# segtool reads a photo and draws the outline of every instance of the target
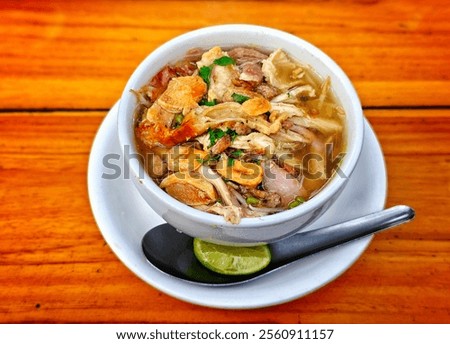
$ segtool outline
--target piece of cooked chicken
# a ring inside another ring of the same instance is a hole
[[[217,172],[223,177],[233,181],[241,185],[255,187],[260,184],[263,178],[263,171],[261,166],[255,163],[243,162],[238,160],[231,159],[223,153],[216,167]]]
[[[298,62],[289,57],[283,50],[278,49],[270,54],[269,58],[262,61],[262,71],[267,81],[272,85],[283,91],[302,83],[302,79],[305,73],[305,67]]]
[[[177,172],[168,176],[161,182],[160,187],[166,190],[167,193],[178,200],[188,205],[194,206],[199,205],[206,205],[211,204],[217,200],[217,194],[212,184],[203,178],[198,174],[191,174],[183,172]]]
[[[144,120],[140,122],[136,131],[139,138],[144,144],[150,148],[157,146],[171,147],[175,145],[189,140],[205,132],[208,128],[203,122],[198,120],[194,109],[199,107],[198,103],[206,92],[207,87],[203,79],[198,76],[188,76],[171,79],[166,90],[150,108],[148,109]],[[175,115],[181,115],[181,123],[176,127],[172,127],[172,123]]]
[[[184,172],[197,170],[202,164],[202,160],[209,154],[206,151],[200,150],[190,146],[182,146],[178,145],[173,147],[168,151],[167,158],[167,166],[170,171],[179,171]]]
[[[232,148],[241,149],[250,151],[254,152],[258,154],[263,154],[272,155],[275,150],[275,144],[273,139],[266,135],[261,133],[253,132],[244,136],[237,136],[231,145]]]

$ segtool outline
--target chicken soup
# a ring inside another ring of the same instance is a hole
[[[310,68],[280,49],[268,52],[250,47],[238,47],[230,48],[214,47],[206,52],[195,48],[188,52],[183,60],[167,65],[139,90],[133,90],[138,100],[135,131],[137,145],[148,173],[159,186],[179,201],[200,210],[224,216],[227,221],[237,224],[244,217],[259,217],[294,208],[311,199],[336,173],[345,150],[345,113],[333,93],[330,79],[320,77]]]

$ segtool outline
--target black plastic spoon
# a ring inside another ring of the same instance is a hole
[[[162,224],[148,231],[143,238],[142,243],[143,251],[149,262],[162,272],[193,283],[211,286],[223,286],[244,283],[279,269],[297,260],[310,255],[374,233],[412,220],[416,214],[413,209],[404,205],[399,205],[352,220],[327,227],[299,233],[269,245],[272,256],[270,264],[264,269],[254,274],[234,276],[218,274],[204,267],[195,257],[193,251],[193,238],[178,231],[169,224]]]

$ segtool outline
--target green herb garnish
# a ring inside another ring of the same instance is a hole
[[[181,124],[184,118],[184,116],[180,113],[181,114],[176,114],[173,120],[172,128],[178,128]]]
[[[214,65],[209,65],[211,66],[203,66],[199,69],[199,73],[200,77],[201,77],[209,87],[211,74],[213,66]],[[235,60],[228,56],[223,56],[219,58],[214,60],[213,64],[219,65],[220,66],[224,66],[231,65],[236,63]],[[204,105],[208,105],[210,104],[206,104]],[[211,104],[214,105],[216,104]]]
[[[246,198],[246,203],[248,204],[255,205],[259,204],[260,200],[254,197],[250,196]]]
[[[199,74],[200,76],[209,87],[210,84],[210,79],[212,70],[214,63],[215,65],[224,66],[231,65],[236,63],[234,59],[228,56],[223,56],[219,58],[218,58],[213,61],[213,65],[207,66],[202,66],[199,70]],[[214,105],[216,104],[203,104],[210,106]]]
[[[209,154],[202,158],[198,158],[194,160],[196,160],[201,164],[208,164],[219,160],[220,158],[220,154],[215,155],[211,156]]]
[[[228,128],[225,132],[221,129],[217,128],[215,129],[209,129],[208,133],[209,133],[210,144],[209,147],[211,147],[221,138],[226,135],[229,135],[232,141],[238,136],[237,132],[233,130]]]
[[[220,159],[220,155],[218,155],[210,156],[209,154],[202,158],[197,158],[196,160],[200,163],[202,164],[207,163],[218,161]]]
[[[215,99],[211,100],[213,101],[209,101],[206,99],[202,98],[199,103],[199,105],[212,106],[217,105],[217,100]]]
[[[236,63],[234,59],[228,56],[222,56],[221,58],[215,59],[213,63],[220,66],[224,66],[231,65]]]
[[[210,82],[210,78],[212,69],[212,66],[204,66],[199,69],[199,74],[200,76],[209,87]]]
[[[229,158],[227,161],[227,165],[228,167],[232,167],[234,165],[235,159],[233,158]]]
[[[237,158],[241,156],[244,152],[243,151],[239,149],[240,150],[236,150],[230,153],[231,156]]]
[[[296,207],[301,204],[305,202],[304,198],[303,198],[299,196],[298,196],[294,199],[296,200],[291,201],[288,205],[288,208],[291,209]]]
[[[226,132],[225,133],[230,136],[232,142],[233,141],[234,141],[237,136],[238,136],[237,132],[229,128],[228,128]]]
[[[220,155],[218,154],[219,155],[215,155],[209,158],[208,162],[212,162],[217,161],[220,159]]]
[[[246,101],[250,99],[250,97],[243,95],[235,93],[232,94],[232,99],[236,102],[241,104]]]
[[[209,129],[208,134],[209,132],[209,137],[210,143],[209,147],[211,147],[221,138],[227,134],[222,130],[218,128],[215,129]]]

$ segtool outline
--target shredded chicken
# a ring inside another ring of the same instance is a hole
[[[335,119],[319,118],[311,118],[310,116],[304,115],[303,116],[293,117],[290,120],[290,122],[296,125],[308,128],[314,129],[324,134],[329,135],[335,133],[341,132],[343,128],[342,127],[342,123]]]
[[[233,205],[229,206],[225,206],[219,203],[215,203],[215,204],[207,208],[206,207],[206,211],[214,213],[220,215],[222,215],[227,222],[229,222],[233,224],[239,224],[240,221],[242,216],[242,209]]]
[[[216,155],[221,153],[225,151],[231,144],[231,139],[229,135],[225,135],[216,142],[210,149],[210,151],[212,155]]]
[[[193,178],[189,173],[178,172],[171,174],[162,181],[160,185],[168,193],[175,198],[182,202],[192,206],[196,205],[209,204],[217,200],[217,194],[212,184],[198,176]]]
[[[301,85],[303,86],[298,86],[291,89],[271,99],[271,102],[280,103],[280,102],[289,103],[298,103],[301,99],[298,98],[302,96],[308,96],[306,97],[312,98],[316,96],[315,89],[310,85]]]
[[[212,70],[210,80],[210,84],[208,92],[208,99],[211,101],[215,100],[221,102],[232,101],[232,94],[235,93],[233,80],[237,79],[239,76],[237,69],[232,65],[225,66],[221,66],[215,65]]]
[[[281,49],[278,49],[270,54],[269,58],[263,61],[262,71],[265,77],[269,82],[272,85],[282,90],[286,90],[292,87],[300,84],[305,73],[305,67],[292,59]]]
[[[327,77],[321,87],[319,99],[319,102],[317,108],[320,111],[327,96],[329,89],[331,85],[331,81],[330,77]]]
[[[253,132],[248,135],[244,136],[239,136],[232,142],[231,147],[233,148],[251,151],[260,154],[265,154],[269,156],[273,154],[275,150],[275,144],[273,139],[266,135],[261,133]]]
[[[229,206],[234,205],[231,195],[225,183],[222,178],[210,168],[206,166],[202,166],[199,170],[200,173],[203,178],[211,183],[215,188],[219,194],[224,203]]]

